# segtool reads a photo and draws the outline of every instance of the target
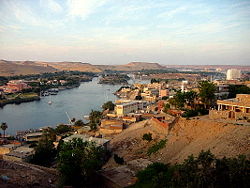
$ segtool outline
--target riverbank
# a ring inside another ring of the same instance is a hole
[[[32,129],[37,129],[41,127],[49,126],[53,127],[58,124],[63,123],[67,124],[69,120],[66,114],[66,111],[71,120],[72,118],[79,119],[83,119],[83,115],[87,115],[93,110],[100,110],[102,104],[108,101],[114,101],[118,98],[112,94],[122,86],[120,85],[108,85],[98,84],[100,78],[95,78],[90,82],[82,82],[79,87],[77,87],[70,89],[66,89],[61,92],[59,91],[57,95],[52,95],[48,97],[41,97],[40,101],[29,102],[25,102],[18,105],[12,104],[6,105],[0,109],[0,118],[1,122],[7,122],[9,127],[6,131],[6,134],[15,135],[17,131]],[[49,101],[53,101],[51,105],[48,104]]]
[[[21,93],[17,94],[12,94],[8,96],[4,99],[0,100],[0,107],[3,107],[8,104],[20,104],[20,103],[36,101],[40,100],[40,96],[36,93],[24,93],[20,94]]]

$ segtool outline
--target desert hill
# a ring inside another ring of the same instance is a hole
[[[57,69],[51,66],[47,66],[36,64],[32,62],[28,61],[28,62],[23,61],[17,62],[19,61],[10,61],[0,60],[0,76],[8,76],[19,75],[36,74],[48,72],[54,72],[58,71]]]
[[[88,63],[76,62],[36,62],[37,64],[44,65],[48,65],[61,71],[63,70],[66,71],[73,71],[90,72],[100,72],[102,71],[95,66]]]
[[[12,61],[0,60],[0,76],[24,75],[29,74],[36,74],[48,72],[65,71],[73,71],[90,72],[94,72],[98,73],[104,71],[104,70],[125,71],[137,71],[147,69],[163,69],[165,68],[157,63],[134,62],[133,62],[123,65],[93,65],[88,63],[76,62],[54,62],[32,61]]]
[[[244,126],[214,121],[205,116],[200,119],[192,119],[188,120],[181,118],[177,121],[172,129],[168,132],[163,128],[155,124],[152,120],[148,120],[134,124],[117,136],[111,141],[111,146],[116,154],[123,157],[126,162],[142,158],[147,159],[153,162],[159,162],[170,163],[183,162],[189,155],[193,154],[197,156],[201,150],[206,150],[210,149],[215,156],[219,158],[226,156],[227,157],[235,157],[241,154],[243,154],[250,158],[250,126]],[[147,152],[148,148],[163,138],[167,139],[166,146],[158,152],[148,157]],[[151,132],[154,140],[149,143],[143,140],[142,139],[143,134]],[[110,160],[106,167],[111,167],[115,165],[114,161]]]
[[[19,75],[36,74],[48,72],[53,72],[66,70],[67,71],[73,71],[92,72],[101,72],[101,70],[92,65],[87,63],[75,62],[51,62],[31,61],[12,61],[0,60],[0,76],[8,76]]]
[[[140,62],[130,62],[130,63],[123,65],[97,65],[97,67],[98,67],[104,71],[105,70],[122,71],[135,71],[146,70],[153,69],[155,70],[160,69],[164,69],[166,68],[157,63]]]

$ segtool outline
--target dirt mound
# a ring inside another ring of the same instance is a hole
[[[199,120],[195,119],[188,120],[181,118],[175,125],[167,137],[168,140],[165,148],[161,150],[162,155],[156,157],[160,157],[160,161],[173,163],[177,162],[181,162],[185,159],[190,155],[193,154],[196,156],[202,150],[210,150],[216,157],[220,158],[225,156],[228,157],[235,157],[238,155],[243,154],[250,158],[250,126],[242,126],[214,121],[206,118],[200,119]]]
[[[20,162],[15,162],[0,160],[0,187],[12,188],[19,187],[38,187],[36,188],[42,187],[40,188],[49,187],[56,187],[56,170],[43,167],[26,163]]]
[[[111,142],[111,146],[114,152],[125,159],[126,162],[141,158],[146,158],[151,161],[155,161],[167,163],[172,163],[181,162],[192,154],[197,155],[202,150],[206,150],[210,149],[213,154],[217,157],[234,157],[238,155],[243,154],[250,158],[250,126],[241,126],[232,124],[217,122],[203,117],[202,119],[195,119],[187,120],[183,118],[179,119],[168,133],[164,128],[160,127],[152,121],[148,120],[130,125],[132,126],[115,137]],[[166,146],[158,152],[147,157],[147,149],[162,138],[167,138]],[[153,141],[149,142],[142,140],[143,133],[152,133]],[[116,163],[112,159],[106,166],[112,166]]]

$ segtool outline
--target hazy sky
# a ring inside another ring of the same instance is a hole
[[[135,61],[157,62],[163,64],[235,64],[250,65],[250,0],[199,0],[94,0],[0,0],[0,59],[15,60],[69,61],[80,61],[95,64],[124,64],[128,62]]]

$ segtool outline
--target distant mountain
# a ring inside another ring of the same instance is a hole
[[[140,62],[130,62],[130,63],[123,65],[100,65],[96,66],[103,70],[107,70],[122,71],[135,71],[144,70],[148,69],[147,70],[153,69],[155,70],[160,69],[164,69],[166,68],[157,63]]]
[[[19,75],[36,74],[48,72],[54,72],[66,70],[67,71],[73,71],[92,72],[101,72],[102,70],[92,65],[87,63],[75,62],[51,62],[31,61],[12,61],[0,60],[0,76],[8,76]]]
[[[37,62],[38,64],[43,65],[48,65],[57,69],[61,71],[63,70],[68,71],[74,71],[91,72],[102,72],[102,70],[93,65],[89,64],[90,63],[74,62]]]
[[[31,61],[12,61],[0,60],[0,76],[8,76],[19,75],[36,74],[48,72],[54,72],[58,71],[57,69],[51,66],[47,65],[40,65],[35,63]]]

